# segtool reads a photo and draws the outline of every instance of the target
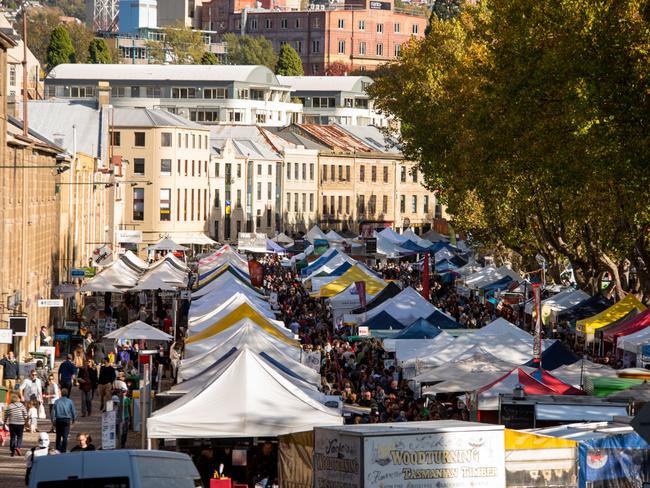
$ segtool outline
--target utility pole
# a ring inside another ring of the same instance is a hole
[[[27,37],[27,14],[28,12],[26,3],[23,3],[23,19],[22,23],[23,31],[23,59],[22,61],[23,77],[23,134],[26,138],[29,134],[28,113],[28,80],[29,82],[27,59],[27,54],[28,50],[27,45],[28,38]]]

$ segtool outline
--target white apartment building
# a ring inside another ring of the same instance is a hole
[[[64,64],[56,67],[50,72],[45,82],[46,97],[83,99],[96,97],[98,82],[108,82],[111,88],[110,104],[117,107],[134,107],[164,110],[203,125],[256,125],[281,127],[302,120],[302,105],[291,101],[291,87],[281,84],[271,70],[263,66],[205,65],[140,65],[102,64],[96,65]]]

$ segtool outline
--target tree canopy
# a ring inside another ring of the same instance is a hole
[[[214,65],[219,64],[219,60],[215,53],[205,51],[203,54],[200,61],[200,64],[205,65]]]
[[[304,72],[301,59],[297,51],[287,43],[282,45],[280,50],[277,63],[275,69],[276,74],[286,76],[303,76]]]
[[[487,0],[464,6],[459,16],[448,20],[432,19],[430,32],[422,41],[413,40],[369,89],[377,107],[401,119],[401,140],[405,156],[417,161],[430,189],[438,190],[453,217],[455,227],[470,233],[485,245],[504,246],[526,257],[540,253],[553,263],[570,262],[579,285],[595,293],[605,272],[609,274],[619,294],[628,289],[650,299],[650,207],[647,198],[650,176],[648,116],[649,106],[650,35],[647,0],[531,2],[515,0]]]
[[[201,32],[192,29],[180,23],[162,28],[163,41],[148,41],[147,44],[151,56],[156,63],[187,64],[199,64],[205,51],[205,44]]]
[[[274,70],[278,60],[277,54],[274,51],[271,41],[263,37],[255,37],[247,35],[239,35],[231,33],[227,33],[222,37],[227,46],[227,64],[254,65],[263,65],[268,67],[272,70]]]
[[[47,64],[49,70],[60,64],[75,62],[75,51],[68,32],[63,25],[58,25],[52,32],[47,50],[46,58]]]
[[[101,38],[94,38],[91,42],[88,48],[88,62],[92,64],[108,64],[112,63],[112,56],[108,46],[105,40]]]

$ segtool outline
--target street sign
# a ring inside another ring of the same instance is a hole
[[[13,340],[13,331],[10,329],[0,329],[0,344],[12,344]]]
[[[85,269],[81,268],[74,268],[76,269],[72,269],[70,272],[72,278],[84,278],[86,274],[86,273]]]
[[[84,272],[84,275],[86,278],[90,278],[95,276],[96,272],[96,268],[94,267],[83,267],[81,268]]]
[[[41,308],[59,308],[64,306],[63,301],[63,299],[39,299],[38,302],[38,307]]]
[[[633,428],[646,442],[650,443],[650,402],[644,405],[638,412],[632,420],[630,424]]]
[[[138,244],[142,243],[143,239],[143,235],[142,231],[138,230],[116,230],[115,232],[116,238],[116,242],[121,243],[127,243]]]
[[[367,326],[359,326],[358,329],[358,335],[361,337],[369,337],[370,335],[369,327]]]
[[[102,441],[102,450],[112,449],[116,448],[116,410],[109,410],[102,413],[102,423],[101,427]]]

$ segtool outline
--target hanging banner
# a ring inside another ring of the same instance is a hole
[[[532,285],[534,304],[534,335],[533,358],[534,362],[541,368],[542,339],[541,336],[542,325],[541,314],[541,287],[539,283],[533,283]]]
[[[264,278],[264,272],[263,265],[255,259],[253,259],[248,262],[249,273],[252,286],[259,287],[263,286]]]
[[[366,283],[363,281],[359,281],[355,282],[356,291],[359,297],[360,306],[365,308],[367,304],[366,301]]]
[[[430,281],[429,258],[429,253],[425,253],[424,258],[422,280],[422,295],[428,302],[430,299]]]
[[[95,265],[100,266],[105,266],[113,262],[113,250],[111,244],[104,244],[93,251],[92,259]]]

